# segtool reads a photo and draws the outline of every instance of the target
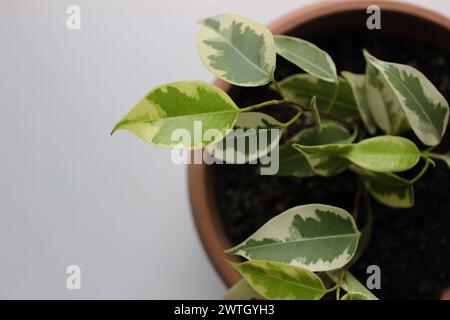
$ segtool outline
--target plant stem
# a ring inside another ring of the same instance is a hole
[[[338,289],[339,289],[340,285],[338,284],[337,284],[332,287],[328,289],[326,289],[326,293],[329,293],[334,291]]]
[[[327,112],[331,112],[333,108],[338,94],[339,88],[339,79],[338,82],[336,84],[335,90],[329,105],[327,109]]]
[[[294,117],[284,124],[284,126],[285,128],[289,126],[295,122],[303,113],[303,111],[299,111]]]
[[[303,111],[313,112],[312,108],[308,107],[292,101],[286,99],[280,100],[276,100],[274,99],[257,104],[246,107],[240,109],[240,112],[244,112],[256,110],[262,108],[273,105],[286,104],[293,106]],[[333,114],[323,111],[319,111],[319,113],[322,117],[330,119],[338,122],[350,130],[352,129],[352,124],[349,122]]]
[[[445,155],[434,153],[428,152],[424,153],[431,158],[443,161],[446,161],[447,160]]]
[[[273,78],[272,80],[272,84],[273,84],[278,94],[284,99],[286,99],[284,94],[283,93],[283,92],[278,82]]]
[[[339,277],[337,284],[336,284],[338,287],[336,291],[336,300],[340,300],[340,291],[342,283],[345,273],[346,272],[342,271]]]
[[[276,105],[286,103],[286,101],[284,100],[270,100],[257,104],[253,105],[243,108],[240,109],[240,112],[246,112],[256,110],[263,108],[267,106]]]
[[[411,184],[413,184],[417,182],[425,173],[429,167],[430,163],[431,163],[430,159],[429,159],[425,157],[425,160],[426,162],[424,166],[420,172],[412,179],[410,181]]]

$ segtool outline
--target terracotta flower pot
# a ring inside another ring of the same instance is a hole
[[[408,4],[388,1],[327,1],[298,9],[278,19],[269,25],[270,30],[275,34],[287,34],[302,37],[312,34],[318,34],[343,30],[362,28],[366,28],[366,20],[368,16],[366,12],[367,5],[376,4],[382,9],[381,30],[372,31],[382,37],[387,34],[391,37],[412,38],[416,40],[424,40],[450,53],[450,42],[448,41],[450,32],[450,20],[446,17],[423,8]],[[196,226],[204,247],[207,252],[212,263],[223,280],[230,287],[240,279],[240,275],[225,262],[226,259],[238,261],[236,257],[227,254],[223,251],[232,246],[225,234],[217,213],[214,192],[213,182],[214,177],[210,166],[202,164],[188,166],[188,179],[191,205]],[[221,80],[216,80],[215,84],[226,91],[230,91],[231,85]]]

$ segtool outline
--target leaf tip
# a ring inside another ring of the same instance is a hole
[[[117,131],[120,129],[120,123],[118,123],[118,125],[117,123],[111,131],[110,134],[111,136]]]

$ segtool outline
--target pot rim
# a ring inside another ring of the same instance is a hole
[[[203,164],[190,164],[187,169],[188,177],[188,184],[190,203],[195,225],[203,246],[216,271],[226,285],[230,287],[240,280],[241,276],[226,261],[226,259],[237,262],[241,261],[236,256],[225,253],[224,250],[232,246],[224,231],[217,212],[212,185],[214,176],[210,174],[209,165]],[[298,26],[321,17],[343,12],[365,10],[368,5],[377,5],[383,10],[403,13],[421,19],[429,21],[439,26],[450,30],[450,19],[429,9],[408,3],[384,0],[342,0],[330,2],[323,1],[298,8],[278,18],[269,24],[268,28],[275,34],[280,34],[288,32]],[[213,83],[226,92],[233,86],[221,79],[215,79]]]

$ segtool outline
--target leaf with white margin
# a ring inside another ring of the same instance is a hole
[[[367,139],[354,144],[349,145],[339,144],[335,144],[319,146],[306,146],[295,144],[294,147],[302,153],[315,158],[339,157],[343,159],[348,160],[362,168],[376,172],[399,172],[409,170],[417,164],[420,158],[421,154],[416,145],[411,141],[405,138],[396,136],[379,136]]]
[[[266,155],[278,146],[280,138],[286,126],[272,117],[263,113],[257,112],[244,112],[239,114],[233,129],[226,137],[215,144],[209,144],[206,148],[209,154],[217,160],[230,164],[256,163],[257,159]]]
[[[224,300],[265,300],[265,298],[258,293],[249,285],[245,279],[242,279],[239,281],[231,288],[229,290],[224,297]]]
[[[317,106],[320,111],[326,111],[333,98],[336,87],[335,83],[328,82],[308,74],[296,74],[286,78],[278,83],[287,99],[298,103],[307,106],[310,102],[313,96],[316,96],[317,102],[316,100]],[[339,76],[339,86],[337,95],[331,113],[337,116],[350,121],[359,117],[359,114],[356,102],[351,88],[347,81],[343,78]]]
[[[274,37],[277,53],[306,72],[325,81],[332,82],[338,82],[336,67],[332,59],[327,53],[311,43],[302,39],[283,35],[275,35]]]
[[[271,219],[258,230],[242,243],[227,251],[251,260],[265,260],[281,262],[313,271],[326,271],[341,268],[351,260],[356,250],[360,234],[351,215],[343,209],[331,206],[319,204],[312,204],[294,207]]]
[[[411,66],[383,61],[376,58],[364,50],[364,54],[368,63],[379,71],[390,88],[393,92],[405,114],[413,130],[417,136],[424,144],[432,146],[439,144],[447,128],[449,115],[449,107],[448,103],[443,96],[427,78],[419,71]]]
[[[239,113],[239,109],[228,95],[216,86],[200,81],[180,81],[159,86],[151,91],[116,125],[111,134],[120,129],[127,130],[151,144],[163,147],[186,149],[192,149],[202,147],[210,143],[215,142],[223,138],[229,129],[233,127]],[[207,131],[211,134],[206,135]]]
[[[244,278],[253,289],[267,299],[276,300],[318,300],[326,293],[326,289],[321,279],[315,274],[309,270],[293,266],[271,261],[262,261],[254,260],[239,264],[230,263]]]
[[[366,128],[370,134],[374,134],[376,131],[376,126],[375,121],[370,110],[369,103],[367,98],[366,89],[366,75],[362,74],[355,74],[347,71],[343,71],[342,75],[347,81],[352,89],[353,93],[360,116]]]
[[[307,177],[315,175],[315,174],[304,155],[300,153],[291,145],[295,143],[310,146],[330,144],[343,144],[350,143],[354,140],[355,136],[350,134],[347,129],[334,122],[324,122],[320,132],[317,132],[316,128],[311,128],[303,129],[286,142],[283,146],[280,147],[279,154],[280,158],[278,176],[286,176]]]
[[[276,62],[276,50],[272,34],[266,27],[246,17],[237,15],[221,14],[216,16],[205,19],[201,21],[202,27],[197,36],[197,47],[202,61],[206,68],[210,70],[215,75],[228,82],[236,85],[253,87],[264,85],[272,81]]]
[[[409,181],[391,173],[381,173],[369,171],[355,166],[352,166],[351,170],[358,174],[361,177],[365,187],[374,198],[381,203],[389,207],[396,208],[410,208],[414,206],[414,191],[413,184]]]
[[[379,127],[387,134],[398,134],[410,128],[406,118],[406,117],[393,91],[385,81],[381,73],[374,67],[368,63],[366,69],[365,91],[366,91],[368,105],[374,120]]]
[[[353,294],[360,294],[366,296],[370,300],[379,300],[375,295],[362,284],[347,270],[335,270],[327,272],[327,274],[336,284],[340,280],[343,272],[345,273],[342,279],[341,286],[346,292]]]

